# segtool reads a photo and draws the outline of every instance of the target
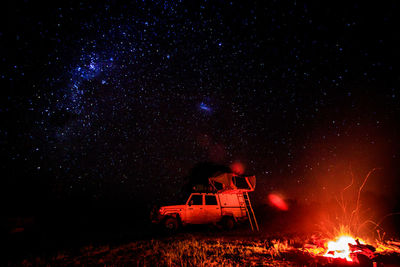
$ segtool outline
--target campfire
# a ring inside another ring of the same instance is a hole
[[[349,246],[353,246],[357,245],[357,242],[353,237],[344,235],[339,237],[336,241],[329,241],[327,245],[327,251],[323,256],[327,257],[338,258],[346,259],[348,261],[353,261],[353,259],[349,256],[352,252],[351,247]]]
[[[361,203],[360,198],[362,190],[371,174],[378,169],[374,168],[366,176],[357,191],[356,197],[352,207],[345,200],[343,193],[353,186],[353,177],[350,184],[343,189],[337,201],[341,210],[342,214],[335,213],[335,219],[324,223],[320,233],[325,237],[319,236],[314,236],[305,244],[301,250],[309,254],[313,257],[321,259],[322,261],[333,262],[346,265],[352,265],[371,266],[375,262],[381,262],[383,257],[392,254],[400,254],[400,242],[389,240],[384,240],[385,233],[382,235],[379,229],[382,229],[379,223],[374,223],[372,219],[368,219],[363,223],[360,219],[360,210]],[[369,231],[360,231],[361,227],[365,226],[368,223],[373,226]],[[393,213],[385,216],[384,218],[394,215],[398,215],[398,213]],[[368,239],[360,238],[360,234],[366,238]]]
[[[374,252],[377,250],[371,245],[366,244],[362,239],[354,238],[349,235],[341,235],[334,240],[328,241],[324,246],[324,248],[319,247],[315,247],[309,246],[306,251],[316,256],[322,256],[328,258],[333,258],[345,260],[349,262],[359,262],[358,258],[362,255],[369,259],[373,259],[375,256]]]
[[[391,240],[373,242],[373,245],[359,238],[352,237],[351,235],[343,234],[332,240],[328,240],[321,243],[321,239],[314,239],[307,244],[305,244],[301,250],[314,257],[320,259],[319,261],[328,262],[333,262],[340,265],[349,266],[355,264],[355,266],[372,266],[373,262],[381,262],[394,255],[400,255],[400,242]]]

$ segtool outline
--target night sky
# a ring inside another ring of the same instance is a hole
[[[377,194],[392,195],[399,193],[398,184],[400,164],[400,110],[398,1],[386,1],[373,4],[330,1],[307,3],[296,1],[82,1],[65,1],[58,7],[26,0],[8,3],[7,29],[0,36],[7,49],[3,47],[1,80],[7,85],[2,93],[1,118],[2,190],[11,205],[19,210],[59,200],[106,201],[140,201],[144,203],[169,202],[183,186],[190,171],[197,163],[206,162],[228,165],[238,161],[245,166],[246,173],[257,175],[257,200],[263,202],[269,192],[279,192],[287,197],[307,202],[326,196],[332,196],[349,183],[352,171],[358,184],[371,168],[382,168],[371,176],[365,189]]]

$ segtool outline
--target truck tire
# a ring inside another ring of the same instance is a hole
[[[179,226],[178,221],[177,219],[172,217],[168,217],[164,222],[164,226],[166,230],[166,231],[170,232],[174,232],[177,231]]]
[[[223,224],[224,229],[229,230],[233,230],[235,226],[235,222],[233,218],[228,216],[224,216],[226,217],[223,217],[222,222],[222,226]]]

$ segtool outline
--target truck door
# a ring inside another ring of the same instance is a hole
[[[187,213],[186,222],[192,224],[200,224],[204,223],[205,219],[204,213],[203,196],[202,194],[192,194],[187,203]]]
[[[205,215],[207,222],[208,223],[212,223],[217,222],[221,220],[221,211],[220,206],[215,195],[205,195]]]

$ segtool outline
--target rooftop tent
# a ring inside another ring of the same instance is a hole
[[[232,176],[233,183],[236,185],[237,189],[252,191],[254,191],[256,183],[256,177],[254,176]]]
[[[216,176],[209,178],[210,183],[217,191],[232,190],[239,190],[243,192],[251,192],[255,190],[256,181],[256,177],[254,176],[239,176],[235,174],[231,173],[223,173]]]
[[[209,178],[210,184],[214,186],[216,190],[221,190],[236,189],[236,187],[233,182],[232,178],[233,174],[231,173],[223,173],[216,176],[212,177]]]

